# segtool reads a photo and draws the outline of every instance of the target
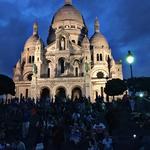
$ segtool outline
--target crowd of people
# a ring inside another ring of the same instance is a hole
[[[118,108],[117,107],[116,102],[104,102],[102,97],[98,96],[96,99],[95,103],[91,103],[90,98],[83,97],[72,100],[68,98],[62,99],[62,97],[55,97],[55,102],[48,98],[42,98],[35,103],[35,101],[29,98],[20,100],[16,98],[7,101],[1,101],[0,106],[0,150],[54,150],[81,150],[114,150],[114,144],[112,136],[112,131],[116,128],[119,123],[117,115]],[[104,118],[100,117],[102,112],[104,114]],[[132,107],[132,105],[131,110],[134,111]]]

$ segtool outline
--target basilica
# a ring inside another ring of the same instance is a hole
[[[39,28],[37,21],[33,25],[33,32],[31,36],[26,41],[20,58],[14,68],[14,72],[13,79],[15,83],[16,87],[16,97],[22,98],[23,97],[39,98],[44,96],[52,98],[56,95],[60,95],[63,97],[69,97],[73,99],[77,97],[85,96],[89,97],[93,100],[99,95],[105,97],[104,88],[107,81],[113,78],[123,78],[122,69],[122,65],[120,61],[118,62],[115,61],[111,53],[111,49],[105,37],[101,32],[100,25],[98,18],[97,17],[93,23],[94,32],[91,38],[88,35],[88,29],[85,22],[83,17],[79,11],[74,7],[71,0],[65,0],[64,4],[54,15],[51,22],[47,39],[47,43],[46,41],[45,44],[38,33]]]

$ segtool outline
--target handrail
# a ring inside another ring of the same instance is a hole
[[[150,100],[146,98],[143,98],[145,101],[150,102]]]

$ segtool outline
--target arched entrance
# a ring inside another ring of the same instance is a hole
[[[73,89],[72,92],[72,99],[75,100],[77,98],[78,99],[82,97],[82,92],[80,87],[77,87]]]
[[[42,89],[41,92],[41,98],[45,98],[50,97],[50,89],[46,87]]]
[[[61,87],[59,87],[56,91],[56,96],[60,98],[66,98],[66,92],[65,88]]]

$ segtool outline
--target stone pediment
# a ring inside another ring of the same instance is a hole
[[[54,42],[46,46],[45,48],[48,52],[48,50],[52,50],[56,49],[56,41],[54,41]]]
[[[46,50],[46,54],[50,52],[54,52],[56,49],[56,41],[52,43],[45,48]]]

